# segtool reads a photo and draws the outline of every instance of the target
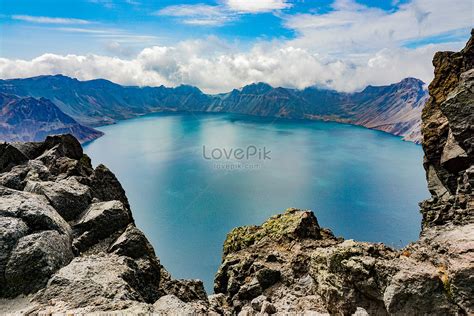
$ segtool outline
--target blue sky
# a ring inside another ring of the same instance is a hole
[[[220,92],[258,80],[266,81],[272,84],[301,88],[310,85],[319,85],[346,91],[358,90],[367,84],[383,84],[411,75],[429,81],[432,54],[438,49],[459,49],[467,39],[473,23],[473,0],[364,0],[253,0],[183,1],[109,0],[0,0],[0,77],[21,77],[43,73],[63,73],[83,79],[102,77],[125,84],[150,85],[176,85],[182,83],[193,84],[209,92]],[[118,67],[112,71],[100,67]]]

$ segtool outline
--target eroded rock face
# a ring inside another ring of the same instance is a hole
[[[434,56],[435,76],[429,87],[430,98],[424,108],[422,117],[423,147],[425,154],[424,166],[427,172],[427,178],[432,198],[422,204],[423,227],[441,225],[446,223],[461,224],[472,223],[474,219],[473,185],[474,181],[473,164],[474,158],[474,40],[472,36],[464,49],[459,52],[439,52]]]
[[[3,172],[0,177],[0,298],[13,298],[19,295],[28,295],[29,303],[22,306],[0,302],[0,313],[11,312],[35,313],[112,311],[154,312],[153,305],[159,298],[168,294],[176,296],[185,305],[208,308],[208,301],[201,281],[174,280],[161,265],[151,245],[141,231],[135,227],[128,202],[123,189],[113,173],[102,165],[93,169],[89,158],[83,154],[81,146],[75,138],[69,135],[47,137],[44,143],[26,143],[4,144],[0,147]]]

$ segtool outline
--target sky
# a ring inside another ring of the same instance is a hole
[[[437,50],[460,50],[469,37],[474,21],[474,0],[203,0],[199,1],[183,0],[0,0],[0,78],[6,79],[51,74],[63,74],[83,80],[103,78],[125,85],[174,86],[185,84],[197,86],[206,93],[222,93],[255,82],[266,82],[272,85],[299,89],[314,86],[348,92],[360,90],[369,85],[383,85],[397,82],[406,77],[415,77],[429,83],[433,76],[432,57]]]

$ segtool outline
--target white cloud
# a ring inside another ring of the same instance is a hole
[[[254,0],[250,1],[246,0],[224,0],[218,5],[197,4],[187,5],[172,5],[164,8],[154,13],[154,15],[168,16],[180,18],[182,23],[186,24],[208,26],[220,26],[237,19],[240,14],[252,14],[268,12],[285,9],[292,6],[285,0]]]
[[[41,16],[19,15],[13,15],[11,19],[25,21],[27,22],[45,24],[82,24],[82,25],[86,24],[90,24],[92,22],[85,20],[82,19],[68,18],[51,17]]]
[[[285,25],[289,28],[295,30],[299,36],[290,44],[312,50],[316,50],[320,53],[347,55],[349,53],[360,53],[371,52],[385,48],[397,48],[408,42],[415,42],[431,36],[437,36],[452,32],[458,32],[462,30],[463,34],[472,27],[473,5],[472,0],[416,0],[400,5],[397,11],[385,11],[381,9],[367,7],[350,0],[336,0],[333,5],[333,10],[323,14],[301,14],[285,17]]]
[[[383,49],[363,58],[341,59],[311,53],[307,50],[286,45],[282,43],[263,43],[255,45],[250,51],[240,52],[213,37],[207,40],[184,41],[173,47],[157,46],[145,49],[132,59],[122,59],[114,57],[91,55],[82,56],[46,54],[32,60],[22,60],[0,59],[0,77],[5,78],[27,77],[45,74],[63,74],[85,80],[97,78],[105,78],[115,82],[127,85],[160,85],[175,86],[183,83],[195,85],[209,93],[227,92],[232,89],[254,82],[264,81],[274,86],[301,88],[314,85],[345,91],[353,91],[364,87],[369,84],[377,85],[393,83],[407,76],[417,77],[427,82],[431,80],[432,74],[431,60],[435,51],[441,49],[459,48],[462,43],[439,46],[431,45],[415,49]]]
[[[250,0],[252,1],[246,0],[226,0],[225,2],[228,7],[232,10],[239,12],[246,13],[255,13],[268,12],[276,10],[280,10],[285,9],[291,7],[287,0]]]
[[[211,26],[222,25],[227,22],[234,20],[236,18],[235,14],[226,9],[225,7],[217,5],[196,4],[194,5],[177,5],[169,6],[161,10],[154,13],[156,15],[168,16],[182,18],[181,22],[186,24]]]

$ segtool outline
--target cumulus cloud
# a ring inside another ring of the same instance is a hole
[[[49,17],[43,16],[18,15],[14,15],[13,14],[12,19],[17,20],[19,20],[27,22],[45,24],[89,24],[92,22],[85,20],[81,19],[69,18]]]
[[[275,86],[302,88],[315,85],[342,91],[352,91],[360,89],[369,84],[389,84],[408,76],[417,77],[428,82],[432,77],[431,59],[435,51],[440,49],[450,49],[450,45],[439,46],[431,45],[415,49],[400,48],[396,50],[383,49],[367,56],[363,59],[359,58],[345,60],[312,53],[307,50],[279,43],[264,43],[255,45],[252,49],[246,52],[239,52],[215,39],[182,42],[175,46],[156,46],[142,50],[135,58],[129,59],[95,55],[65,55],[46,54],[31,60],[22,60],[0,59],[0,76],[4,78],[27,77],[39,75],[60,73],[84,80],[103,78],[125,85],[175,86],[183,83],[194,85],[209,93],[226,92],[250,83],[263,81]]]

